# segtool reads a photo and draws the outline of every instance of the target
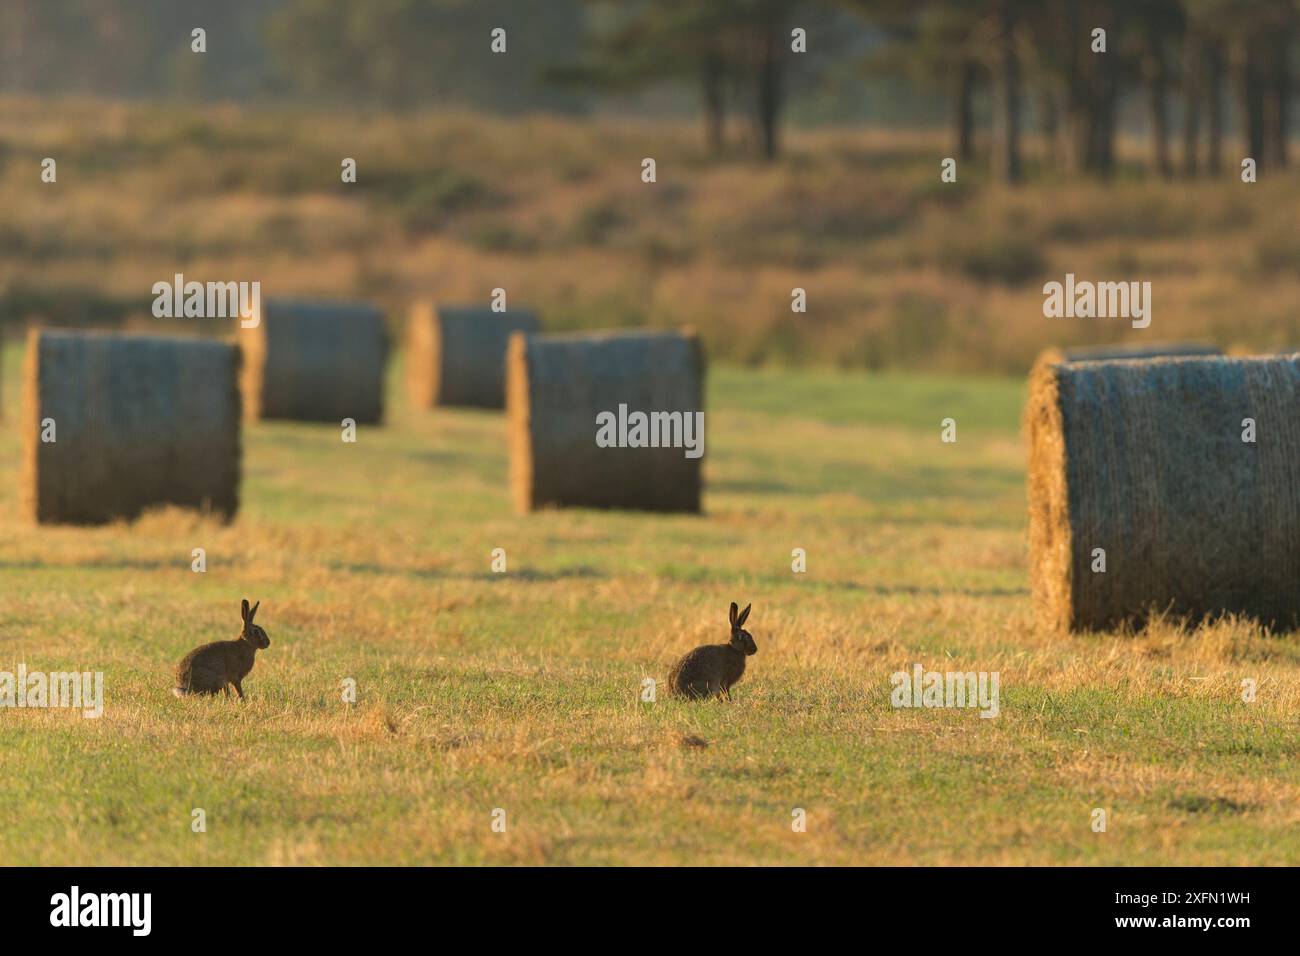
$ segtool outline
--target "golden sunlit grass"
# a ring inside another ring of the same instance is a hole
[[[1300,344],[1300,247],[1295,222],[1300,180],[1293,169],[1244,185],[1232,161],[1220,179],[1155,181],[1129,159],[1146,144],[1124,142],[1116,182],[1102,184],[1037,170],[1038,144],[1027,144],[1034,179],[1019,191],[991,187],[983,161],[963,164],[953,185],[939,182],[939,165],[950,149],[942,133],[790,129],[787,158],[775,165],[705,156],[694,123],[538,118],[493,119],[466,115],[344,116],[285,110],[37,101],[0,99],[0,185],[7,202],[0,233],[0,295],[12,320],[38,313],[59,321],[118,318],[124,306],[147,312],[152,284],[182,270],[188,277],[262,281],[264,295],[365,296],[401,314],[412,297],[432,294],[447,302],[484,302],[493,288],[507,288],[513,304],[534,306],[556,328],[695,324],[715,358],[967,371],[1024,371],[1041,347],[1079,342],[1200,338],[1262,350]],[[1042,318],[1042,284],[1070,272],[1091,280],[1152,281],[1153,325],[1140,332],[1117,320],[1063,321]],[[789,297],[796,286],[808,291],[808,313],[792,320]],[[59,183],[40,183],[40,160],[58,158]],[[642,184],[639,165],[646,155],[657,159],[658,183]],[[342,157],[357,159],[358,182],[340,182]]]
[[[5,352],[0,495],[0,669],[103,670],[107,709],[98,721],[62,711],[0,709],[0,855],[8,863],[314,864],[417,863],[1189,863],[1299,863],[1300,647],[1232,619],[1189,633],[1165,620],[1140,633],[1054,637],[1034,631],[1024,563],[1023,452],[1016,432],[1023,389],[1017,380],[712,369],[703,517],[572,511],[516,517],[508,504],[504,419],[496,413],[409,411],[390,367],[391,421],[345,446],[333,427],[267,423],[246,429],[243,510],[232,526],[173,510],[107,528],[33,527],[19,520],[15,493],[19,348]],[[725,639],[728,601],[752,602],[758,653],[731,703],[640,702],[643,679],[663,680],[674,657],[701,642]],[[236,635],[240,597],[258,598],[272,643],[245,682],[248,701],[175,699],[170,692],[174,663],[195,644]],[[974,710],[893,710],[889,675],[916,662],[933,669],[1000,672],[1000,717],[982,720]],[[939,420],[950,415],[960,423],[957,445],[939,443]],[[507,549],[509,573],[489,573],[494,547]],[[792,548],[807,549],[808,573],[790,573]],[[207,549],[208,572],[191,572],[191,548]],[[1109,811],[1107,833],[1090,829],[1095,807]],[[793,809],[807,810],[808,832],[791,832]],[[344,679],[357,681],[357,705],[341,702]],[[507,811],[507,833],[491,832],[493,809]],[[206,811],[207,833],[191,832],[193,809]],[[1244,703],[1241,681],[1256,681],[1258,700]]]
[[[407,410],[390,368],[391,420],[346,446],[332,427],[266,423],[246,430],[241,515],[232,526],[173,510],[101,529],[30,527],[17,514],[19,349],[10,345],[0,383],[0,620],[0,669],[103,670],[107,712],[97,721],[60,711],[0,710],[0,858],[9,863],[316,864],[347,863],[1300,863],[1300,647],[1239,620],[1191,631],[1161,620],[1141,633],[1053,637],[1035,631],[1027,587],[1019,380],[711,368],[705,516],[574,513],[512,514],[502,415]],[[372,297],[400,315],[413,295],[479,303],[497,286],[556,328],[695,324],[715,359],[1017,371],[1044,345],[1134,337],[1121,323],[1069,324],[1042,318],[1041,282],[1062,276],[1153,281],[1152,337],[1282,348],[1300,343],[1296,173],[1255,184],[1141,181],[1125,166],[1113,185],[1041,178],[1018,192],[985,188],[980,164],[964,165],[954,187],[937,181],[945,139],[928,133],[790,130],[788,159],[774,166],[704,157],[693,124],[429,115],[399,118],[8,99],[0,102],[0,321],[36,315],[74,323],[148,312],[152,283],[173,277],[262,281],[264,295]],[[697,643],[723,639],[729,601],[751,602],[759,653],[730,704],[641,703],[641,685]],[[259,599],[272,642],[245,683],[249,701],[176,700],[169,691],[174,663],[195,644],[236,635],[240,597]],[[1002,714],[890,708],[889,676],[916,661],[928,669],[1000,671]],[[58,157],[58,185],[39,182],[42,157]],[[810,312],[791,318],[790,292],[806,288]],[[958,444],[939,443],[939,421],[958,419]],[[642,157],[658,159],[659,183],[639,182]],[[358,183],[339,183],[342,157],[358,159]],[[495,547],[507,549],[509,573],[489,573]],[[790,573],[794,547],[807,549],[808,574]],[[207,573],[190,571],[192,548],[207,549]],[[1089,828],[1095,807],[1110,813],[1106,834]],[[807,810],[808,832],[791,832],[793,809]],[[193,809],[206,810],[208,833],[191,832]],[[346,678],[357,681],[357,705],[340,700]],[[507,810],[507,833],[489,828],[496,807]]]

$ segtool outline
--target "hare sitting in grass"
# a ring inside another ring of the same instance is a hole
[[[241,683],[253,667],[256,650],[269,647],[270,641],[264,629],[253,622],[261,601],[251,607],[245,598],[241,607],[243,624],[239,637],[235,640],[213,642],[194,649],[177,665],[175,693],[179,698],[191,694],[215,694],[223,690],[228,697],[232,684],[241,701],[244,697]]]
[[[722,695],[730,700],[730,687],[739,682],[744,674],[747,656],[755,654],[757,650],[752,635],[742,628],[752,608],[751,604],[738,613],[738,605],[733,602],[730,606],[730,638],[727,643],[697,647],[678,661],[669,673],[669,688],[671,693],[695,699]]]

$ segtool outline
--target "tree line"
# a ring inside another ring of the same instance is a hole
[[[1298,0],[819,0],[589,0],[607,11],[605,29],[596,31],[582,65],[566,75],[615,89],[674,79],[696,83],[709,145],[720,149],[728,89],[748,84],[748,93],[732,97],[750,108],[764,157],[778,152],[780,120],[789,79],[818,75],[803,62],[826,64],[826,56],[861,55],[867,74],[904,76],[920,88],[940,89],[948,96],[954,154],[965,161],[975,157],[978,104],[989,119],[991,164],[1000,179],[1014,184],[1025,176],[1022,143],[1032,116],[1052,161],[1105,178],[1114,172],[1123,104],[1141,103],[1151,150],[1150,167],[1162,177],[1221,172],[1229,117],[1234,117],[1245,152],[1261,167],[1286,167],[1295,81],[1293,67],[1300,13]],[[865,54],[844,41],[848,31],[865,29],[873,41]],[[807,32],[807,54],[792,49],[798,27]]]
[[[754,151],[768,160],[780,155],[782,125],[811,94],[834,87],[843,101],[884,82],[944,99],[955,157],[970,161],[987,141],[989,162],[1000,179],[1013,183],[1025,177],[1024,139],[1038,134],[1052,163],[1104,178],[1115,172],[1117,135],[1138,114],[1150,144],[1149,167],[1160,176],[1216,174],[1226,166],[1225,139],[1234,133],[1261,169],[1288,165],[1300,0],[545,0],[222,0],[5,0],[0,6],[0,91],[91,91],[113,95],[186,94],[240,99],[292,95],[321,103],[364,103],[399,109],[441,104],[496,110],[590,110],[612,95],[667,88],[678,90],[702,118],[704,142],[716,153],[735,147],[727,139],[738,118]],[[211,36],[206,61],[191,55],[184,41],[193,25],[204,25]],[[505,57],[491,54],[486,37],[498,25],[514,34]]]
[[[991,161],[1000,178],[1013,183],[1023,176],[1021,145],[1026,105],[1031,103],[1044,140],[1073,169],[1106,177],[1114,171],[1121,102],[1127,97],[1142,105],[1150,148],[1149,167],[1161,176],[1215,174],[1224,167],[1224,142],[1230,107],[1245,151],[1261,167],[1286,167],[1295,79],[1293,69],[1300,5],[1292,0],[1024,0],[872,0],[869,4],[890,38],[893,54],[913,57],[913,69],[927,70],[950,90],[952,138],[958,156],[969,159],[974,155],[972,104],[977,95],[987,95],[992,119]]]

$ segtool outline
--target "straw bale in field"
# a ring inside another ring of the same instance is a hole
[[[240,474],[240,397],[238,389],[239,351],[232,343],[198,339],[33,329],[29,334],[24,369],[20,497],[24,511],[38,522],[92,524],[137,516],[145,508],[169,504],[215,512],[228,519],[237,511]]]

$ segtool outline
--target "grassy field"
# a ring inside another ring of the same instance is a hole
[[[807,863],[1300,864],[1300,647],[1243,623],[1223,622],[1189,635],[1163,624],[1139,634],[1050,637],[1035,632],[1026,586],[1020,380],[713,368],[709,389],[706,516],[674,517],[570,511],[515,517],[508,506],[503,418],[479,412],[412,413],[394,392],[390,422],[344,445],[334,427],[270,424],[246,430],[243,511],[231,527],[173,511],[104,529],[36,528],[19,520],[16,498],[19,347],[4,352],[0,481],[0,669],[103,670],[107,711],[96,721],[63,711],[0,710],[0,861],[17,864]],[[663,679],[674,657],[703,641],[724,640],[728,601],[750,602],[758,654],[732,702],[639,701],[643,678]],[[262,600],[259,618],[273,640],[245,684],[249,700],[177,700],[171,694],[173,664],[195,644],[236,635],[240,597]],[[1001,672],[1001,717],[982,720],[974,710],[892,710],[888,677],[917,661],[930,669]],[[957,419],[958,443],[939,442],[939,419]],[[490,573],[490,552],[507,549],[508,573]],[[191,548],[207,549],[208,572],[191,572]],[[807,574],[790,573],[794,547],[807,549]],[[1089,828],[1095,807],[1110,812],[1105,834]],[[1240,681],[1258,681],[1258,701],[1242,703]],[[791,832],[792,809],[807,810],[807,833]],[[357,680],[357,705],[340,700],[345,678]],[[191,832],[192,809],[206,810],[207,833]],[[491,831],[493,809],[506,810],[507,832]]]

